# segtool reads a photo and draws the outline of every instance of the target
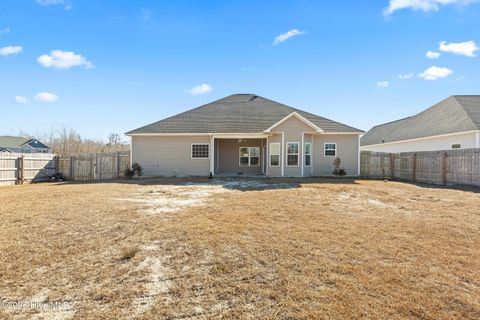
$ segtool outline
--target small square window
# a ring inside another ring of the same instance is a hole
[[[453,149],[460,149],[461,148],[461,144],[452,144],[451,147]]]
[[[192,144],[191,155],[192,159],[208,159],[209,157],[209,144]]]
[[[324,148],[324,156],[332,157],[336,156],[336,143],[325,143]]]

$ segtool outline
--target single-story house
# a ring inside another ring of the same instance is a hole
[[[361,139],[361,150],[393,153],[404,152],[429,151],[468,148],[480,148],[480,95],[456,95],[451,96],[420,113],[416,115],[395,121],[376,126],[369,130]]]
[[[359,165],[360,135],[364,132],[350,126],[299,110],[254,94],[235,94],[126,133],[131,138],[132,162],[137,162],[143,167],[145,176],[196,176],[221,175],[262,175],[274,177],[290,176],[294,177],[321,176],[331,175],[334,169],[333,161],[337,157],[341,159],[340,167],[345,169],[347,175],[354,176],[359,175]]]
[[[49,147],[43,143],[36,139],[27,138],[11,136],[0,136],[0,152],[23,153],[50,153],[51,151],[50,147]]]

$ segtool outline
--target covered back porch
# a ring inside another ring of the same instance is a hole
[[[211,137],[211,141],[213,156],[210,158],[211,162],[210,167],[213,168],[212,173],[217,176],[263,176],[266,172],[267,142],[266,135],[240,135],[230,136],[220,135]]]

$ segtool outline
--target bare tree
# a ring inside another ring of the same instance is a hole
[[[28,138],[35,138],[46,144],[52,149],[53,153],[63,154],[82,153],[116,152],[129,150],[129,146],[128,143],[122,140],[119,134],[113,133],[109,135],[106,142],[101,140],[87,139],[82,138],[80,134],[73,129],[63,126],[58,129],[52,127],[49,129],[42,132],[37,132],[34,136],[20,130],[19,135]]]

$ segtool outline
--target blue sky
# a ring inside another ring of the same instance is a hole
[[[374,125],[416,113],[452,94],[479,94],[480,70],[478,46],[480,42],[480,3],[472,0],[280,1],[187,1],[1,0],[0,8],[0,134],[17,134],[19,130],[35,133],[65,126],[73,128],[87,138],[105,138],[112,132],[121,133],[234,93],[253,93],[366,130]]]

